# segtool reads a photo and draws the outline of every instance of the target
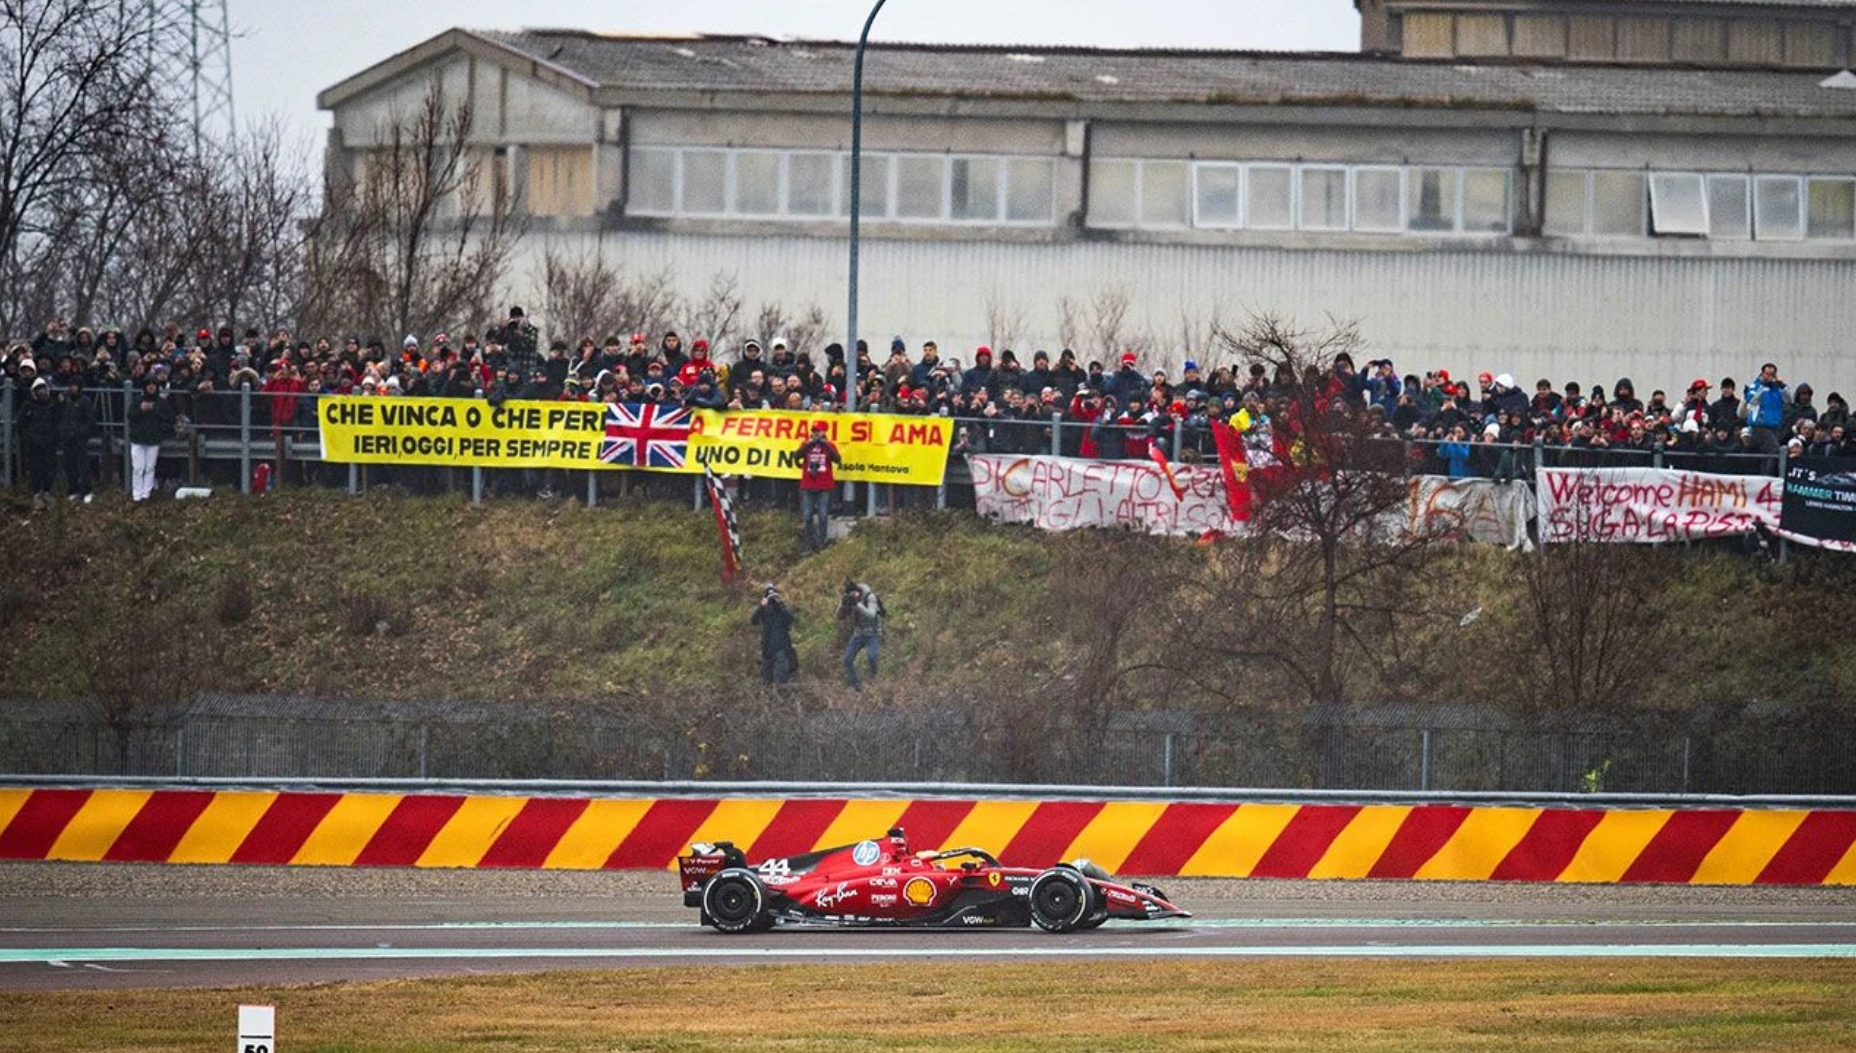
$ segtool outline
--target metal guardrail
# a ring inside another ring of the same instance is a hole
[[[1673,808],[1736,808],[1856,810],[1856,796],[1596,793],[1513,793],[1490,791],[1319,790],[1216,787],[1097,786],[1068,784],[792,782],[788,781],[407,779],[401,778],[270,778],[258,779],[0,775],[0,788],[177,789],[220,791],[464,794],[468,795],[645,798],[706,798],[1003,799],[1204,802],[1250,804],[1467,804],[1502,807]]]

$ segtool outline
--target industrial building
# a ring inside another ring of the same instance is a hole
[[[1103,355],[1107,336],[1169,362],[1202,352],[1210,325],[1268,311],[1310,326],[1357,320],[1372,349],[1407,369],[1488,370],[1590,383],[1631,374],[1641,391],[1751,373],[1765,359],[1823,391],[1856,388],[1856,295],[1856,75],[1849,73],[1856,2],[1830,0],[1360,0],[1362,51],[1315,54],[873,43],[865,65],[861,335],[880,348],[894,334],[960,351],[983,342]],[[845,316],[852,43],[738,37],[649,38],[575,30],[484,31],[452,29],[322,91],[318,104],[332,113],[325,168],[332,187],[361,170],[389,121],[414,107],[436,78],[450,98],[473,100],[481,159],[528,221],[510,295],[533,299],[535,262],[546,247],[605,255],[635,273],[669,270],[686,295],[699,298],[716,273],[737,275],[750,304],[820,305],[839,332]]]

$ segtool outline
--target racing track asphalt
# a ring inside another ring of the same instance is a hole
[[[1386,882],[1160,881],[1195,918],[1167,923],[1115,923],[1091,933],[1054,936],[1034,930],[926,931],[783,929],[760,936],[728,937],[698,927],[669,874],[509,871],[446,871],[0,863],[0,990],[197,986],[261,986],[571,968],[802,963],[930,957],[1005,960],[1034,958],[1344,956],[1394,957],[1585,956],[1856,956],[1856,888],[1705,888]]]

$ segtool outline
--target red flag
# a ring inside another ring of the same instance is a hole
[[[1178,480],[1160,442],[1156,441],[1149,444],[1148,455],[1156,464],[1160,472],[1175,495],[1176,499],[1184,500],[1185,490]]]
[[[1239,522],[1248,522],[1251,516],[1251,497],[1248,479],[1249,468],[1242,436],[1226,421],[1213,421],[1211,425],[1232,518]]]

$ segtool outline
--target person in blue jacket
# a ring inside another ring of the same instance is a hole
[[[1770,362],[1762,365],[1758,379],[1748,386],[1745,393],[1746,422],[1751,431],[1755,447],[1762,453],[1777,453],[1780,444],[1779,433],[1785,422],[1786,406],[1790,399],[1786,384],[1779,378],[1776,365]]]
[[[1447,462],[1447,474],[1450,479],[1459,479],[1467,476],[1471,450],[1463,425],[1458,425],[1451,430],[1448,440],[1441,445],[1440,452]]]

